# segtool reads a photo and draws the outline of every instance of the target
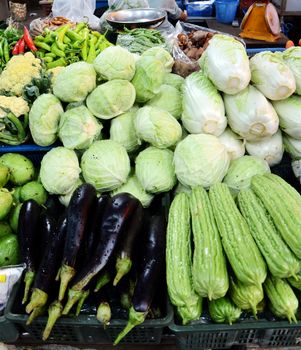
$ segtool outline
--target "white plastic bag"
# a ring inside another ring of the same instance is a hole
[[[96,0],[53,0],[52,13],[54,17],[58,16],[62,16],[67,18],[74,22],[78,22],[85,21],[89,23],[90,27],[95,28],[99,27],[99,18],[93,14],[96,8]]]
[[[11,292],[14,286],[20,278],[24,269],[25,269],[25,264],[20,265],[11,266],[0,268],[0,314],[3,312],[5,308]]]

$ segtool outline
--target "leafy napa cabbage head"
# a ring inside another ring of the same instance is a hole
[[[220,34],[216,34],[209,42],[209,45],[199,60],[200,67],[213,83],[217,89],[229,94],[235,94],[246,88],[250,81],[251,75],[249,65],[249,60],[244,45],[237,40],[229,36]]]
[[[280,126],[283,131],[290,136],[296,139],[301,139],[301,96],[293,95],[284,100],[272,102],[275,109],[278,115],[279,119]]]
[[[138,179],[136,175],[131,175],[130,177],[129,175],[127,182],[112,192],[112,196],[121,193],[128,193],[139,199],[143,207],[148,208],[151,203],[151,202],[154,197],[153,195],[146,192],[143,188]]]
[[[62,147],[56,147],[49,151],[43,158],[41,164],[40,175],[41,181],[44,187],[49,193],[62,195],[70,192],[77,182],[81,171],[76,153],[72,150]]]
[[[179,142],[175,150],[174,157],[175,170],[178,180],[184,185],[190,187],[201,186],[208,188],[215,183],[221,182],[227,172],[229,166],[230,160],[226,147],[224,146],[216,136],[203,134],[195,134],[193,135],[188,135],[183,141]]]
[[[160,89],[159,93],[155,95],[152,99],[147,102],[147,105],[150,106],[157,107],[167,111],[168,112],[174,117],[177,119],[179,119],[182,113],[182,95],[180,91],[176,88],[172,86],[163,84]]]
[[[182,88],[183,94],[183,106],[182,121],[185,128],[191,133],[197,134],[201,133],[212,134],[218,136],[225,130],[227,123],[224,106],[222,98],[217,90],[207,77],[201,73],[195,72],[190,75],[186,78]]]
[[[71,149],[85,149],[89,147],[93,142],[95,140],[99,138],[102,127],[102,125],[91,113],[85,106],[80,106],[69,110],[64,113],[61,118],[59,128],[59,137],[65,147]]]
[[[81,167],[85,181],[93,185],[97,190],[102,192],[107,191],[111,191],[125,183],[130,172],[130,161],[127,153],[124,147],[115,141],[109,140],[101,140],[93,143],[83,155],[81,161]]]
[[[129,110],[133,105],[135,101],[136,94],[134,86],[127,80],[116,79],[107,82],[98,86],[88,97],[86,101],[87,106],[91,113],[97,117],[101,119],[111,119]]]
[[[161,47],[153,47],[149,49],[145,51],[144,51],[141,57],[151,57],[156,59],[163,63],[166,73],[170,73],[172,69],[173,63],[174,65],[174,60],[172,56],[171,56],[169,52]]]
[[[300,46],[298,47],[292,47],[288,49],[287,49],[283,52],[282,57],[286,65],[290,68],[293,73],[295,79],[296,85],[296,93],[301,96],[301,48]]]
[[[132,83],[136,90],[136,102],[141,103],[145,103],[156,95],[160,90],[160,88],[163,83],[165,73],[165,69],[163,63],[159,60],[152,57],[147,56],[145,57],[141,57],[136,63],[136,71]]]
[[[301,140],[295,139],[289,136],[284,134],[283,137],[283,141],[285,150],[290,154],[293,159],[293,160],[297,160],[301,159]]]
[[[159,148],[167,148],[176,144],[181,138],[182,134],[182,130],[181,126],[175,118],[171,114],[166,111],[156,107],[146,106],[139,109],[135,118],[134,122],[136,133],[139,139],[148,142],[152,145]]]
[[[135,59],[132,53],[125,49],[119,46],[110,46],[100,53],[96,58],[93,64],[96,71],[102,79],[106,80],[121,79],[128,80],[130,81],[133,77],[135,73]]]
[[[296,89],[296,85],[295,80],[293,73],[290,69],[284,62],[280,54],[267,51],[254,55],[250,60],[251,79],[256,88],[262,92],[266,97],[272,100],[280,100],[285,99],[294,93]]]
[[[232,130],[242,137],[249,141],[251,140],[255,140],[275,134],[278,129],[279,121],[277,114],[270,102],[265,97],[261,92],[251,85],[249,85],[245,90],[235,95],[224,95],[224,101],[229,124]]]
[[[58,74],[54,82],[53,89],[54,95],[58,97],[61,101],[68,102],[74,102],[83,101],[87,96],[96,86],[96,73],[92,65],[85,62],[77,62],[68,66]]]
[[[231,161],[232,160],[242,157],[245,153],[245,144],[243,140],[229,128],[226,128],[226,129],[219,137],[220,142],[225,146],[229,155]]]
[[[42,94],[36,99],[31,108],[29,115],[29,126],[32,137],[35,143],[40,146],[48,146],[55,142],[57,138],[57,136],[60,118],[64,111],[62,106],[60,102],[54,95],[50,94]]]
[[[123,146],[124,146],[127,152],[132,152],[136,150],[139,146],[139,139],[136,133],[134,125],[134,120],[136,116],[138,109],[137,107],[133,107],[128,111],[122,114],[115,118],[111,121],[110,134],[110,139],[117,142]]]
[[[232,161],[227,174],[224,179],[223,182],[227,184],[230,189],[232,193],[237,194],[240,190],[249,188],[251,184],[251,180],[253,176],[258,175],[262,175],[268,173],[270,173],[270,169],[268,164],[265,160],[255,156],[246,155],[238,159]]]
[[[164,192],[168,191],[172,189],[176,183],[176,179],[174,166],[173,161],[173,152],[169,150],[165,149],[161,149],[151,146],[140,152],[136,159],[136,163],[135,172],[138,179],[144,190],[150,193],[155,193]]]

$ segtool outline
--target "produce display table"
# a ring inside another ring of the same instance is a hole
[[[206,18],[188,17],[188,22],[196,24],[203,25],[211,29],[230,34],[234,36],[238,36],[241,31],[240,27],[233,27],[232,25],[220,23],[214,18],[204,19]],[[288,39],[285,35],[281,33],[281,38],[276,42],[267,42],[258,40],[248,39],[244,39],[246,44],[247,48],[270,48],[285,47],[285,44]]]

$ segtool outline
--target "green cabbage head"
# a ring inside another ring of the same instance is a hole
[[[60,203],[66,207],[69,205],[70,201],[74,191],[81,185],[83,184],[83,182],[81,178],[79,178],[76,183],[75,183],[73,187],[67,194],[61,195],[60,194],[59,199]]]
[[[173,152],[167,149],[161,149],[151,146],[140,152],[136,159],[136,163],[135,172],[138,179],[145,191],[152,193],[166,192],[172,189],[176,183],[176,179],[174,166],[173,161]]]
[[[172,71],[173,63],[174,65],[174,60],[172,56],[171,56],[169,52],[161,47],[153,47],[149,49],[145,51],[144,51],[141,57],[149,57],[154,58],[158,60],[164,64],[164,66],[166,73],[170,73]]]
[[[54,95],[58,97],[61,101],[68,102],[77,102],[85,100],[87,96],[96,86],[96,73],[92,65],[85,62],[76,62],[68,66],[58,74],[55,80],[53,87],[53,91]]]
[[[110,140],[102,140],[100,141],[95,141],[83,155],[81,161],[81,167],[85,181],[93,185],[99,192],[111,191],[125,183],[130,172],[130,161],[125,148],[117,142]]]
[[[112,196],[121,193],[128,193],[139,199],[143,207],[148,208],[151,203],[151,202],[154,197],[153,195],[146,192],[143,188],[138,179],[136,175],[131,175],[133,176],[129,176],[127,182],[112,192]]]
[[[137,135],[140,139],[150,143],[152,145],[159,148],[167,148],[171,146],[176,144],[181,138],[182,134],[182,130],[181,126],[177,120],[168,112],[156,107],[146,106],[139,109],[136,117],[134,122]]]
[[[132,53],[125,49],[119,46],[110,46],[100,53],[96,58],[93,64],[96,71],[102,79],[106,80],[121,79],[127,80],[131,81],[135,73],[135,59]]]
[[[94,141],[100,137],[101,130],[103,126],[91,113],[85,106],[80,106],[69,110],[64,113],[61,118],[59,128],[59,137],[65,147],[71,149],[85,149],[89,147]]]
[[[50,94],[42,94],[35,100],[31,108],[29,115],[29,126],[32,137],[35,143],[40,146],[48,146],[52,144],[56,141],[57,137],[60,118],[64,111],[62,106],[60,102],[54,95]]]
[[[246,155],[242,157],[232,161],[227,174],[224,179],[223,182],[227,184],[230,189],[232,193],[237,194],[241,189],[245,189],[250,188],[251,182],[252,177],[256,175],[262,175],[270,172],[270,168],[268,164],[264,159],[254,156]]]
[[[132,152],[136,150],[139,146],[139,140],[135,130],[134,124],[134,120],[138,110],[138,107],[133,107],[128,111],[121,115],[115,118],[111,121],[110,134],[110,139],[117,142],[123,146],[124,146],[127,152]]]
[[[101,119],[111,119],[127,111],[134,105],[136,94],[134,86],[127,80],[116,79],[107,82],[98,86],[88,97],[86,101],[87,106],[91,113],[97,117]]]
[[[136,71],[132,83],[136,90],[136,102],[141,103],[145,103],[156,95],[159,91],[164,79],[165,73],[165,69],[163,63],[159,60],[152,57],[147,56],[145,57],[141,57],[136,63]]]
[[[169,112],[174,118],[179,119],[182,113],[182,95],[180,91],[176,88],[172,86],[163,84],[160,89],[159,93],[156,95],[150,100],[147,103],[148,106],[152,106],[160,108]]]
[[[49,151],[43,158],[41,164],[40,175],[41,181],[44,187],[49,193],[53,194],[57,194],[61,195],[70,192],[77,182],[81,171],[76,153],[72,150],[62,147],[56,147]]]
[[[202,186],[207,188],[216,183],[221,182],[227,172],[229,166],[230,160],[226,147],[224,146],[216,136],[204,134],[190,134],[176,146],[174,157],[175,170],[178,180],[184,185],[189,187]]]
[[[175,87],[177,89],[180,91],[182,91],[182,86],[185,80],[182,76],[172,73],[166,73],[164,77],[163,84]]]
[[[285,50],[282,55],[284,61],[286,65],[288,65],[291,70],[292,71],[295,78],[296,86],[296,93],[301,96],[301,47],[299,46],[297,47],[292,47],[288,49]]]

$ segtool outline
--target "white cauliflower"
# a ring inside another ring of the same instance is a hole
[[[0,95],[0,118],[4,118],[7,114],[8,112],[12,112],[16,117],[20,117],[22,115],[29,113],[30,108],[29,107],[28,103],[21,97],[11,96],[4,96]]]
[[[23,55],[19,55],[13,56],[7,64],[0,76],[0,91],[11,93],[17,96],[21,96],[23,89],[26,85],[31,83],[34,78],[39,78],[41,73],[41,63],[40,59],[36,58],[31,52],[28,52]]]

